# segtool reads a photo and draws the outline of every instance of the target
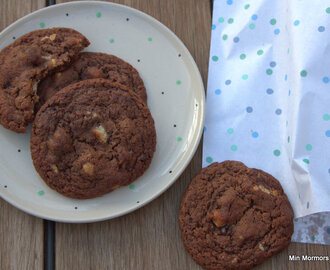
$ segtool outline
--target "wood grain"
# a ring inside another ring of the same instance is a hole
[[[33,217],[18,210],[1,199],[0,200],[0,270],[33,269],[43,269],[43,220]],[[44,6],[44,1],[38,0],[0,0],[0,31],[16,20],[25,15]]]
[[[201,144],[193,160],[178,180],[167,192],[151,203],[139,210],[123,217],[108,221],[91,224],[56,224],[56,269],[60,270],[71,269],[161,270],[202,270],[185,251],[181,242],[177,219],[178,208],[181,197],[191,179],[201,169]],[[211,19],[210,0],[115,0],[114,2],[134,7],[156,18],[172,30],[185,44],[193,56],[201,72],[205,85],[207,80]],[[262,270],[271,269],[308,270],[318,270],[329,269],[329,262],[317,262],[289,261],[288,255],[330,255],[328,246],[300,244],[293,243],[285,250],[255,269]],[[57,0],[57,3],[66,2],[65,0]]]
[[[0,270],[32,269],[42,269],[43,265],[43,220],[26,214],[10,205],[1,199],[0,200]]]
[[[18,19],[32,12],[45,6],[45,1],[43,0],[0,0],[0,31],[1,31],[6,27]]]

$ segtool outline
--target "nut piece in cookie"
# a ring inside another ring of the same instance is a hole
[[[0,124],[6,128],[16,132],[22,133],[26,132],[26,128],[34,119],[35,104],[40,100],[37,94],[37,89],[41,80],[49,74],[64,68],[77,58],[80,51],[89,45],[89,41],[80,33],[70,28],[52,28],[33,31],[24,35],[16,40],[11,44],[1,50],[0,55]]]

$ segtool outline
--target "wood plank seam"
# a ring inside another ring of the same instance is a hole
[[[47,270],[54,270],[55,268],[55,222],[46,220],[44,220],[44,269]],[[56,0],[45,0],[45,5],[48,6],[54,5],[56,4]]]

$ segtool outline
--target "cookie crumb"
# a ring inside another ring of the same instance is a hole
[[[112,187],[112,191],[113,190],[120,188],[120,185],[116,185]]]

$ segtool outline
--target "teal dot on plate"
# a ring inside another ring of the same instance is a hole
[[[280,29],[278,28],[274,30],[274,34],[277,35],[280,33]]]
[[[220,95],[221,94],[221,90],[220,89],[216,89],[215,92],[216,95]]]
[[[234,129],[232,128],[228,128],[227,133],[229,134],[233,134],[234,133]]]
[[[225,33],[222,37],[222,38],[224,41],[228,39],[228,35],[226,34]]]
[[[40,24],[40,28],[44,28],[45,27],[45,23],[44,22],[40,22],[39,26]]]
[[[325,133],[326,136],[329,137],[330,137],[330,130],[327,130]]]
[[[315,242],[316,240],[316,236],[314,235],[312,235],[312,241]]]
[[[179,81],[178,79],[176,82],[177,85],[180,85],[181,83],[180,79]]]
[[[42,196],[46,193],[42,190],[40,190],[36,193],[40,196]]]
[[[109,40],[110,43],[114,43],[115,40],[112,38],[110,39]]]
[[[244,53],[240,55],[240,59],[243,60],[246,58],[246,53],[245,55]]]
[[[329,77],[326,76],[322,78],[322,81],[325,83],[329,83]]]
[[[206,162],[208,163],[212,163],[213,162],[213,158],[211,157],[206,157]]]
[[[330,7],[329,7],[327,8],[326,9],[326,13],[330,14]]]
[[[215,62],[218,61],[219,57],[218,59],[218,56],[212,56],[212,60]]]
[[[234,21],[234,19],[233,18],[229,18],[228,20],[228,24],[232,24]]]
[[[177,140],[178,142],[182,141],[182,137],[178,137]]]
[[[273,154],[276,156],[280,156],[281,153],[280,150],[277,149],[273,151]]]
[[[244,9],[246,9],[247,10],[250,6],[250,4],[246,4],[244,7]]]
[[[309,151],[313,150],[312,149],[312,145],[311,144],[307,144],[306,146],[306,150]]]
[[[129,189],[134,190],[135,189],[135,185],[133,184],[132,183],[129,187]]]
[[[231,148],[232,151],[237,151],[238,148],[237,145],[232,145]]]
[[[259,137],[259,133],[257,132],[253,132],[252,135],[253,138],[255,138]]]
[[[303,159],[303,162],[307,164],[311,163],[310,162],[309,159]]]
[[[248,78],[248,76],[249,75],[246,74],[242,75],[242,79],[245,80],[249,79]]]
[[[96,15],[97,18],[100,18],[102,14],[100,13],[102,12],[97,12]]]
[[[288,139],[288,143],[290,143],[290,137],[289,135],[287,141]]]
[[[254,25],[253,23],[249,25],[249,27],[251,30],[255,29],[255,23]]]
[[[152,37],[148,37],[148,39],[147,40],[151,42],[152,41]]]
[[[276,19],[274,18],[273,17],[270,21],[271,26],[272,25],[275,25],[276,23]]]

